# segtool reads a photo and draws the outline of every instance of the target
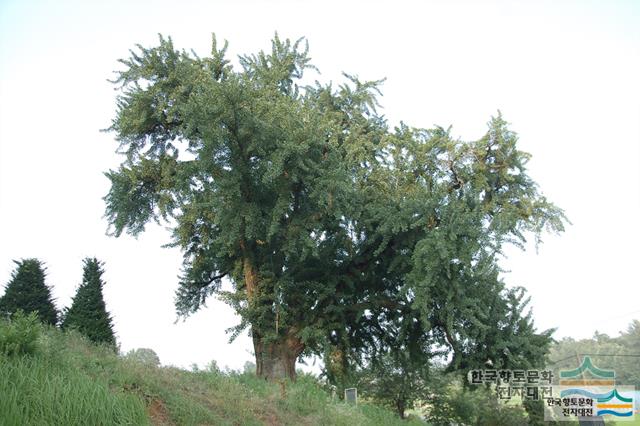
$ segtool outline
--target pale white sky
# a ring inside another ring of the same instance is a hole
[[[98,132],[109,125],[115,109],[113,88],[106,80],[134,43],[156,44],[158,32],[172,36],[177,47],[196,50],[202,57],[209,52],[211,32],[229,40],[231,55],[266,49],[275,31],[286,38],[308,37],[312,59],[322,73],[318,79],[339,82],[343,70],[368,80],[387,77],[381,102],[391,123],[402,120],[413,126],[453,125],[454,133],[467,140],[480,137],[490,116],[500,109],[521,138],[521,148],[533,154],[529,170],[547,196],[565,210],[573,223],[561,237],[549,236],[537,255],[533,248],[525,252],[511,250],[503,265],[512,271],[504,277],[509,284],[528,287],[538,328],[559,327],[556,336],[590,337],[596,329],[614,335],[640,314],[639,258],[640,178],[640,3],[633,1],[534,1],[326,2],[58,1],[0,0],[0,286],[8,282],[15,258],[38,257],[48,264],[48,278],[59,307],[68,305],[81,278],[81,258],[93,255],[106,262],[105,296],[122,348],[151,347],[164,363],[184,366],[216,359],[219,365],[239,368],[252,357],[249,339],[244,335],[230,345],[225,330],[238,322],[227,306],[212,299],[207,309],[176,325],[173,302],[181,259],[179,250],[160,248],[169,235],[162,227],[152,226],[139,239],[106,237],[103,197],[109,189],[102,172],[119,164],[112,135]]]

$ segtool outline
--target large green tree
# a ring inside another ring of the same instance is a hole
[[[489,303],[508,304],[496,261],[506,241],[522,244],[528,231],[538,236],[543,229],[562,230],[562,212],[542,197],[524,168],[529,156],[516,148],[516,136],[500,116],[490,121],[488,133],[476,142],[457,141],[446,129],[414,129],[405,125],[392,129],[376,110],[379,82],[363,82],[346,74],[347,83],[337,88],[320,83],[302,85],[303,72],[312,67],[305,47],[275,37],[271,51],[239,57],[239,68],[233,67],[214,39],[211,55],[204,58],[175,49],[170,39],[160,38],[159,46],[134,50],[115,80],[121,92],[112,126],[124,158],[121,167],[106,173],[112,185],[105,199],[107,216],[114,235],[141,233],[148,222],[165,220],[173,226],[173,244],[184,251],[184,271],[176,294],[177,313],[187,315],[198,309],[214,293],[233,306],[243,319],[235,333],[249,326],[255,350],[257,375],[264,377],[295,377],[295,362],[300,355],[327,353],[340,369],[356,354],[373,355],[391,350],[408,350],[413,357],[429,359],[433,345],[444,345],[460,356],[493,326]],[[222,277],[229,277],[231,289],[222,286]],[[388,339],[390,326],[400,334]]]
[[[58,314],[54,304],[50,289],[45,283],[46,272],[43,263],[36,259],[32,258],[13,262],[17,265],[13,273],[10,281],[6,286],[4,295],[0,299],[0,313],[3,315],[10,315],[16,313],[19,309],[26,313],[36,312],[40,321],[46,324],[56,325],[58,318]]]
[[[112,319],[106,308],[103,295],[103,288],[104,284],[102,277],[104,271],[102,263],[95,258],[87,258],[83,260],[83,277],[82,282],[79,286],[73,299],[71,307],[66,311],[61,325],[63,329],[75,329],[86,336],[92,341],[98,343],[103,343],[116,346],[115,336],[113,330]]]

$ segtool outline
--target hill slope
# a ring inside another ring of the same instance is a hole
[[[339,402],[333,402],[313,377],[302,375],[297,382],[287,384],[284,398],[279,385],[261,381],[251,374],[187,371],[177,368],[148,365],[118,356],[110,349],[93,345],[76,333],[64,333],[54,329],[43,330],[38,342],[38,347],[33,355],[0,355],[0,425],[7,425],[269,425],[405,425],[413,423],[399,420],[393,413],[379,407],[362,403],[356,407]]]

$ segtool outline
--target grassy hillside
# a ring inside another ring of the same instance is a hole
[[[401,421],[392,413],[379,407],[363,403],[356,407],[339,402],[333,402],[313,377],[302,375],[297,382],[286,386],[286,395],[282,398],[280,386],[261,381],[250,374],[189,371],[167,367],[156,367],[120,357],[107,348],[94,346],[76,333],[63,333],[55,329],[42,330],[34,355],[8,355],[7,345],[0,349],[0,384],[0,425],[7,425],[197,425],[401,425],[422,424],[416,420],[412,422]],[[6,328],[0,331],[0,343],[13,340]]]

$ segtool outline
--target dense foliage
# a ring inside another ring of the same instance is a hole
[[[7,316],[15,313],[20,310],[26,313],[36,312],[39,320],[47,324],[55,325],[58,320],[58,313],[54,304],[50,289],[45,283],[45,269],[43,264],[37,259],[24,259],[20,261],[14,261],[17,266],[13,273],[10,281],[6,286],[4,295],[0,299],[0,314]]]
[[[444,375],[431,382],[432,392],[428,400],[429,408],[426,412],[426,418],[429,423],[435,425],[448,425],[455,424],[481,426],[514,426],[537,425],[531,418],[520,404],[511,404],[498,400],[494,390],[481,387],[474,389],[469,389],[462,385],[459,376],[448,376]]]
[[[115,336],[113,330],[112,320],[110,315],[107,311],[103,295],[103,288],[104,284],[102,277],[104,272],[102,263],[95,258],[86,258],[83,262],[83,279],[73,299],[71,307],[66,311],[61,325],[63,329],[75,329],[86,336],[92,341],[98,343],[104,343],[110,345],[115,346]]]
[[[331,84],[303,85],[303,73],[313,66],[303,45],[274,38],[271,51],[241,56],[236,70],[213,39],[211,56],[203,58],[174,48],[172,41],[161,37],[158,47],[138,47],[114,79],[121,91],[112,127],[124,156],[121,166],[106,173],[112,185],[106,197],[106,214],[114,234],[142,232],[148,222],[166,220],[173,228],[173,244],[184,251],[184,270],[176,296],[177,313],[187,315],[199,309],[213,293],[234,307],[243,320],[235,332],[250,327],[259,377],[295,377],[295,361],[299,356],[312,353],[326,355],[328,377],[344,376],[351,365],[390,351],[406,351],[412,359],[428,363],[436,351],[453,353],[451,369],[467,368],[489,356],[505,366],[540,362],[549,334],[536,334],[530,319],[521,311],[519,291],[505,289],[496,260],[505,243],[523,244],[529,232],[539,238],[542,230],[562,231],[563,213],[541,195],[525,168],[530,156],[516,148],[517,138],[500,115],[489,121],[487,133],[476,141],[459,141],[444,128],[422,129],[401,125],[392,129],[376,109],[380,82],[364,82],[347,75],[347,83],[335,89]],[[233,287],[222,286],[222,277],[228,277]]]
[[[36,312],[32,312],[27,316],[20,310],[9,319],[0,318],[0,354],[8,356],[25,355],[33,355],[38,350],[38,341],[41,335],[42,325],[39,320]]]
[[[405,352],[388,353],[378,357],[377,361],[361,370],[358,389],[368,398],[373,399],[376,403],[387,406],[396,411],[400,418],[405,418],[405,411],[415,407],[416,403],[425,401],[429,392],[429,366],[414,360]]]

